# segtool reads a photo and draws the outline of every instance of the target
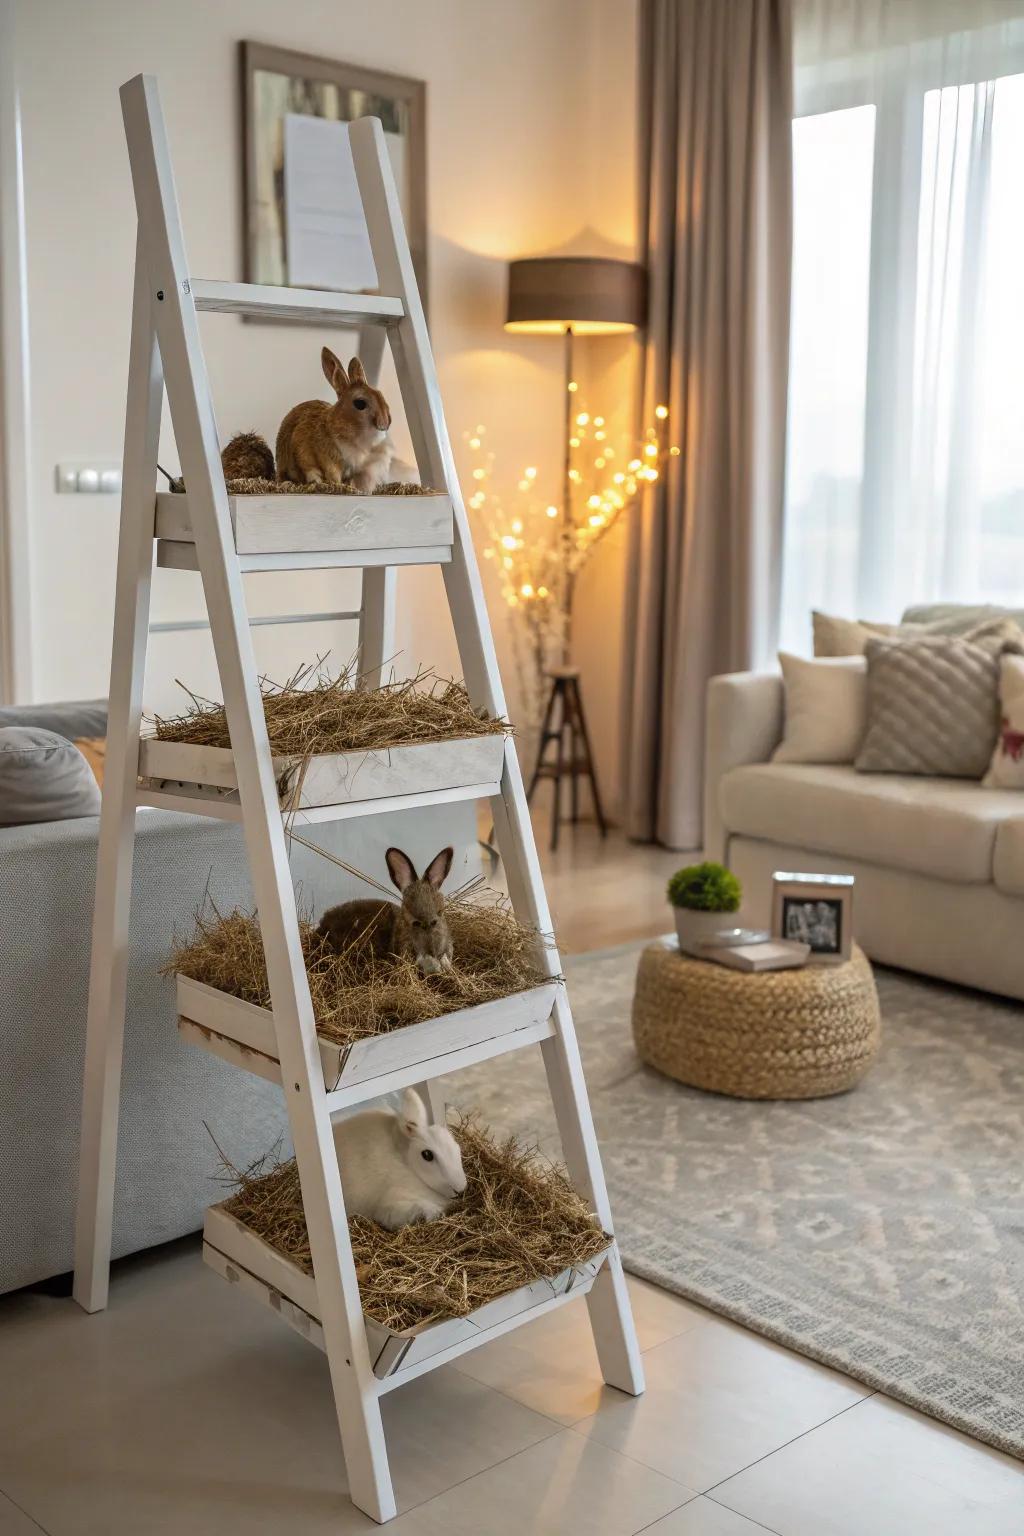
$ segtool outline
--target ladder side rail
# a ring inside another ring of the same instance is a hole
[[[299,933],[294,895],[238,561],[235,554],[213,410],[192,297],[171,166],[155,79],[139,75],[121,91],[132,174],[152,285],[165,296],[154,304],[176,438],[189,491],[198,556],[234,750],[249,858],[265,951],[285,1097],[302,1189],[351,1500],[379,1522],[396,1513],[376,1387],[370,1361]]]
[[[451,495],[454,513],[454,546],[444,576],[466,683],[473,701],[500,715],[507,711],[480,575],[443,412],[430,341],[404,229],[399,197],[379,120],[364,117],[349,126],[353,160],[380,285],[402,299],[406,314],[389,333],[399,375],[409,388],[403,396],[421,475]],[[572,1179],[610,1233],[613,1229],[607,1191],[568,1000],[563,990],[554,1007],[556,1034],[541,1047],[565,1158]],[[513,908],[522,919],[550,935],[552,926],[515,744],[506,742],[501,794],[491,800],[499,849],[504,860]],[[596,1283],[588,1298],[594,1337],[606,1381],[636,1395],[643,1390],[643,1371],[617,1245],[609,1257],[607,1280]],[[562,967],[554,945],[542,952],[549,974],[558,975]]]
[[[395,656],[396,630],[397,570],[391,565],[365,568],[362,573],[362,590],[358,637],[358,669],[361,686],[373,689],[385,681],[387,672]]]
[[[102,796],[92,932],[76,1221],[74,1299],[88,1312],[100,1311],[107,1303],[129,953],[129,931],[135,835],[136,791],[154,551],[155,487],[164,380],[152,313],[151,290],[140,233],[137,239],[122,474],[122,490],[109,696],[108,751]]]

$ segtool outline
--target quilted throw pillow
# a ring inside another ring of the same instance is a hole
[[[874,639],[867,642],[868,726],[855,766],[858,770],[980,779],[987,770],[997,739],[999,723],[999,655],[1007,639],[999,631],[975,638],[932,637],[900,640]]]
[[[1024,790],[1024,655],[1004,654],[1000,659],[999,698],[1000,725],[998,738],[984,782],[986,786],[1020,790]]]

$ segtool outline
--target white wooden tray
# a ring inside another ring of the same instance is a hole
[[[479,1061],[552,1034],[550,1018],[559,983],[551,981],[517,994],[342,1046],[319,1036],[319,1049],[328,1093],[352,1090],[352,1103],[403,1084],[389,1081],[408,1073],[407,1081],[423,1080],[464,1064],[464,1056]],[[186,977],[177,976],[177,1002],[180,1029],[187,1038],[273,1081],[281,1080],[272,1012]],[[387,1087],[378,1081],[388,1077]]]
[[[587,1263],[565,1270],[554,1278],[541,1280],[499,1298],[464,1318],[442,1321],[397,1333],[368,1318],[364,1319],[374,1374],[379,1378],[419,1374],[425,1363],[442,1354],[448,1359],[528,1318],[528,1314],[548,1309],[556,1300],[588,1292],[605,1258],[602,1254]],[[315,1279],[284,1257],[219,1204],[206,1210],[203,1259],[222,1276],[275,1310],[289,1325],[320,1348],[324,1347]]]
[[[305,760],[282,755],[273,760],[283,810],[302,810],[365,803],[402,796],[500,784],[504,763],[505,733],[487,735],[393,747],[379,750],[317,755]],[[232,749],[145,738],[140,743],[139,773],[141,789],[157,791],[178,786],[232,805],[238,801],[237,776]]]
[[[273,494],[227,497],[238,555],[267,555],[427,547],[453,544],[453,510],[450,496],[442,492],[387,496]],[[156,538],[177,543],[194,543],[188,495],[163,492],[156,494]]]

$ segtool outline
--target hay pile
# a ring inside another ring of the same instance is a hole
[[[537,964],[538,933],[518,922],[504,900],[472,898],[448,900],[444,911],[453,938],[454,956],[452,969],[424,977],[412,960],[395,957],[375,958],[370,945],[354,946],[341,955],[332,952],[308,921],[299,924],[318,1034],[342,1045],[520,992],[551,979]],[[179,974],[267,1009],[271,1002],[259,923],[254,913],[237,910],[224,917],[213,908],[197,915],[195,933],[189,941],[174,950],[162,973]]]
[[[381,749],[393,746],[502,733],[510,729],[507,722],[475,711],[463,684],[422,671],[410,679],[389,682],[374,688],[357,687],[358,677],[353,665],[333,677],[318,663],[300,669],[282,685],[263,678],[261,688],[271,750],[276,754],[305,758],[314,754]],[[154,719],[156,739],[227,748],[230,740],[224,705],[200,699],[185,688],[191,704],[181,716]]]
[[[352,1217],[349,1223],[364,1313],[395,1333],[440,1320],[465,1316],[484,1304],[544,1277],[550,1278],[603,1252],[610,1242],[562,1170],[546,1163],[535,1149],[525,1147],[511,1137],[499,1145],[471,1116],[452,1128],[462,1148],[467,1189],[440,1218],[390,1232],[364,1217]],[[228,1211],[308,1274],[313,1271],[295,1161],[291,1160],[266,1173],[259,1166],[237,1177],[238,1191],[225,1203]]]

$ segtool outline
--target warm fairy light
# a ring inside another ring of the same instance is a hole
[[[513,534],[520,535],[522,534],[524,525],[521,518],[516,518],[511,522],[511,527]]]
[[[594,437],[596,441],[604,441],[606,434],[603,430],[598,430],[594,432]]]
[[[603,427],[605,423],[605,419],[601,416],[595,416],[593,420],[595,427]]]
[[[475,430],[477,436],[480,437],[484,436],[486,431],[486,427],[482,424],[478,424]]]
[[[510,570],[513,568],[514,564],[513,560],[509,557],[505,556],[502,561],[502,565],[506,570]]]
[[[658,452],[658,445],[654,442],[649,442],[644,445],[644,453],[649,456],[656,456]]]
[[[578,388],[578,383],[575,381],[569,381],[567,385],[568,392],[573,393],[577,392]]]
[[[534,596],[534,589],[531,583],[523,583],[520,589],[521,596],[528,598]]]
[[[528,491],[530,488],[530,482],[525,478],[521,478],[518,483],[518,490],[522,492]]]
[[[669,450],[670,455],[674,457],[678,457],[681,453],[681,449],[677,446],[672,446]]]
[[[597,494],[593,494],[588,498],[587,505],[592,508],[599,507],[601,504],[601,497]]]
[[[634,473],[642,467],[642,461],[639,459],[634,459],[629,462],[627,468]]]
[[[569,479],[575,483],[578,483],[582,478],[579,470],[575,468],[571,468],[568,473]]]
[[[595,457],[594,464],[595,468],[600,469],[604,468],[606,462],[604,456]]]
[[[585,427],[589,422],[590,418],[588,412],[582,412],[576,416],[576,423],[578,426]]]
[[[549,505],[546,509],[546,514],[549,519],[553,519],[559,517],[559,510],[557,506],[553,505]]]
[[[541,598],[546,598],[549,594],[549,590],[546,586],[542,585],[537,588],[537,595]]]
[[[669,413],[668,407],[663,404],[658,404],[655,409],[655,415],[657,419],[664,420],[668,417]]]
[[[571,448],[579,448],[581,439],[577,436],[572,436],[569,440],[569,444]]]
[[[533,466],[527,466],[524,471],[524,475],[527,480],[534,480],[537,475],[537,468]]]
[[[469,439],[469,446],[473,449],[479,449],[481,446],[481,439],[476,436]]]
[[[625,475],[621,472],[616,472],[613,476],[613,482],[617,485],[622,484],[625,480]]]
[[[484,469],[478,467],[472,471],[473,478],[478,481],[484,479],[486,473]]]
[[[506,535],[501,538],[501,543],[504,548],[508,550],[514,550],[517,546],[517,539],[511,535]]]

